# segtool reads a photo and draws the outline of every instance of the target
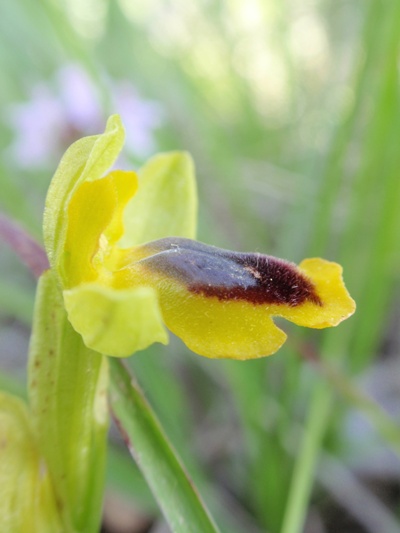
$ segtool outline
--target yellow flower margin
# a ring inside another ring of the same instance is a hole
[[[191,290],[196,284],[196,273],[189,283],[179,273],[182,269],[177,259],[185,261],[185,271],[198,272],[205,257],[210,270],[216,269],[212,258],[229,252],[198,244],[202,251],[197,254],[194,240],[196,231],[197,209],[196,185],[192,160],[187,153],[173,152],[155,156],[136,174],[130,171],[113,170],[109,172],[123,146],[124,130],[118,115],[109,118],[104,134],[84,138],[73,144],[64,155],[49,187],[44,218],[44,240],[51,267],[56,271],[70,322],[89,348],[112,356],[125,357],[156,342],[168,343],[166,326],[181,338],[191,350],[203,356],[217,358],[250,359],[272,354],[285,342],[286,334],[273,323],[272,316],[281,316],[299,325],[316,328],[335,326],[354,312],[356,306],[343,285],[341,265],[317,258],[304,260],[298,267],[288,263],[290,271],[311,283],[318,301],[307,298],[299,304],[276,302],[254,302],[242,297],[223,298],[208,294],[206,290]],[[234,260],[223,264],[242,277],[234,255]],[[246,275],[261,276],[247,267]],[[197,256],[201,263],[194,264]]]

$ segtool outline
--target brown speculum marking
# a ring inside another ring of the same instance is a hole
[[[284,304],[293,307],[309,301],[317,305],[322,305],[314,285],[306,276],[302,274],[294,264],[274,257],[256,253],[242,253],[225,250],[187,239],[179,238],[166,238],[143,245],[153,253],[141,262],[149,269],[174,279],[185,286],[190,292],[208,297],[215,297],[222,301],[242,300],[255,304]]]

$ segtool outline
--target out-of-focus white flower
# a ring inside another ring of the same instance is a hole
[[[23,168],[42,168],[53,164],[69,144],[83,135],[90,135],[101,129],[107,115],[102,108],[99,90],[82,67],[73,63],[60,69],[52,82],[48,84],[40,83],[31,89],[28,102],[11,104],[7,113],[7,119],[14,133],[14,139],[10,146],[11,155],[16,164]],[[163,124],[164,114],[160,103],[142,99],[137,90],[128,80],[119,82],[108,82],[112,109],[123,117],[126,130],[126,147],[135,157],[144,158],[156,150],[154,131]]]

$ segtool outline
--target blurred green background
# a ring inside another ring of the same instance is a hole
[[[217,246],[276,255],[296,262],[305,257],[320,256],[342,263],[346,285],[359,306],[355,315],[335,330],[309,332],[283,322],[279,324],[290,333],[288,344],[271,358],[243,363],[206,360],[191,353],[175,338],[167,348],[155,346],[128,361],[224,533],[263,533],[400,532],[400,446],[398,422],[400,413],[399,255],[400,215],[400,109],[399,88],[400,4],[399,0],[192,0],[59,0],[8,0],[0,8],[0,146],[0,210],[14,218],[40,240],[42,211],[47,187],[62,153],[75,138],[102,131],[108,114],[119,112],[127,128],[127,143],[120,165],[135,169],[153,153],[173,149],[187,149],[195,158],[200,198],[199,239]],[[23,392],[27,348],[35,288],[34,280],[8,248],[0,242],[0,346],[1,386]],[[112,431],[104,532],[159,533],[168,531],[139,473]]]

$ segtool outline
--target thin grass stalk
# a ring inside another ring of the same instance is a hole
[[[298,533],[303,527],[309,496],[313,485],[313,476],[319,451],[328,425],[332,406],[333,396],[331,390],[322,383],[317,381],[312,397],[311,408],[306,427],[306,434],[301,445],[299,456],[294,469],[293,479],[282,529],[282,533]],[[375,112],[370,123],[364,147],[365,151],[364,156],[370,159],[371,142],[373,147],[373,141],[378,139],[380,147],[393,141],[388,135],[391,130],[392,121],[390,116],[381,111],[387,103],[387,97],[391,92],[395,78],[392,73],[397,64],[390,63],[383,73],[377,64],[378,83],[382,81],[376,100]],[[399,35],[397,22],[399,14],[399,4],[393,3],[381,19],[381,30],[386,32],[384,41],[388,49],[385,51],[384,58],[393,58],[393,49],[397,48]],[[344,329],[341,337],[334,337],[331,332],[326,335],[322,351],[323,358],[328,360],[334,358],[340,361],[348,351],[352,332],[351,325]],[[368,188],[373,181],[373,177],[365,173],[364,165],[359,174],[360,187],[353,189],[355,196],[353,200],[359,207],[362,203],[357,195],[363,188],[368,192]],[[364,221],[363,217],[353,215],[347,235],[346,243],[350,243],[350,235],[359,239],[360,231],[360,223]],[[353,258],[352,250],[345,246],[342,255],[344,264],[351,265]],[[379,2],[375,2],[370,13],[374,14]],[[353,275],[357,276],[357,267],[353,268]],[[365,242],[365,248],[369,248],[369,243]],[[378,35],[380,31],[376,26],[375,30]],[[374,157],[379,160],[380,154]],[[322,246],[322,240],[318,246]]]

